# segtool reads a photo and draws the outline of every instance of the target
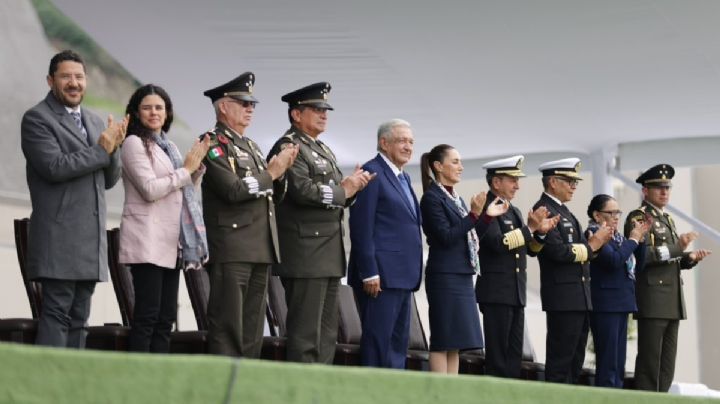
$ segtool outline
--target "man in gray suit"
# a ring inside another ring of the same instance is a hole
[[[73,51],[63,51],[51,58],[47,80],[50,91],[43,101],[27,111],[23,117],[21,128],[21,143],[26,162],[26,177],[30,192],[32,207],[27,268],[29,279],[41,281],[43,303],[39,321],[36,343],[41,345],[84,348],[91,298],[97,281],[107,281],[106,211],[104,190],[113,187],[120,177],[120,161],[117,149],[124,139],[127,120],[115,124],[109,116],[107,130],[98,116],[80,106],[84,95],[86,82],[84,61]]]

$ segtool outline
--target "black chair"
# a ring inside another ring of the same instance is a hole
[[[414,292],[411,297],[411,305],[409,339],[408,350],[406,362],[406,369],[415,370],[429,370],[429,348],[425,332],[420,319]]]
[[[485,353],[484,349],[475,349],[473,350],[461,351],[459,355],[459,374],[481,375],[485,375]]]
[[[128,327],[132,323],[135,299],[131,273],[128,267],[119,262],[119,230],[116,228],[111,230],[107,231],[108,247],[108,260],[111,278],[116,297],[120,308],[123,325]],[[200,354],[207,353],[207,331],[171,331],[170,353],[193,353]]]
[[[204,269],[198,270],[184,271],[184,278],[195,316],[198,328],[206,333],[208,329],[207,310],[210,292],[210,283],[208,271]],[[285,359],[285,343],[284,338],[277,337],[275,329],[270,322],[270,331],[272,336],[264,336],[261,354],[261,359],[276,360],[280,361]]]
[[[339,323],[338,338],[334,362],[335,365],[360,366],[360,342],[362,334],[362,329],[361,322],[354,294],[352,287],[345,285],[340,285],[339,292]]]
[[[359,316],[352,288],[346,285],[340,285],[338,290],[339,316],[338,333],[334,364],[356,366],[360,364],[360,352],[359,347],[362,330]],[[271,334],[277,339],[278,344],[282,344],[283,360],[287,359],[285,346],[287,334],[286,324],[287,312],[287,305],[283,284],[278,276],[271,276],[268,287],[268,297],[267,318],[270,325]]]
[[[25,274],[25,258],[27,250],[28,230],[29,219],[14,219],[14,232],[17,256],[27,296],[30,304],[33,319],[23,318],[0,319],[0,341],[28,344],[34,344],[37,331],[37,319],[39,316],[39,303],[35,297],[40,294],[35,292],[34,288],[39,286],[39,284],[27,281]]]
[[[42,310],[42,283],[27,279],[26,263],[28,240],[30,221],[27,217],[23,219],[16,219],[14,222],[15,230],[16,248],[18,256],[18,262],[33,316],[33,320],[36,322]],[[107,324],[102,326],[91,326],[87,328],[86,348],[90,349],[107,350],[126,350],[127,342],[127,337],[129,328],[118,325],[111,324]],[[20,339],[29,343],[34,342],[37,326],[31,326],[26,323],[26,331],[21,334],[15,331],[16,339]]]

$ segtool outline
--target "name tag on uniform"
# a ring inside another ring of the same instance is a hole
[[[504,223],[507,225],[511,225],[514,223],[510,220],[504,220]]]
[[[327,166],[327,160],[321,158],[317,158],[314,162],[317,167],[321,169],[325,169]]]
[[[235,145],[233,145],[238,160],[240,160],[245,161],[249,159],[249,154],[241,149]]]

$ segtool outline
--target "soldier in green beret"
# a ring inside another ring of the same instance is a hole
[[[273,195],[273,181],[282,179],[297,155],[296,147],[288,147],[267,163],[258,145],[244,134],[251,121],[257,100],[253,95],[254,73],[246,72],[229,82],[205,92],[214,105],[217,121],[215,128],[207,133],[211,141],[209,152],[204,160],[207,170],[202,183],[204,217],[207,230],[209,249],[210,298],[208,305],[208,348],[210,353],[258,358],[261,352],[267,287],[270,266],[280,260]]]
[[[695,231],[678,235],[672,218],[663,208],[668,204],[675,170],[670,164],[659,164],[645,171],[635,181],[642,185],[643,201],[639,208],[629,213],[625,225],[625,236],[628,237],[636,222],[651,220],[653,223],[646,237],[647,249],[644,267],[636,269],[636,291],[638,310],[636,317],[638,321],[638,352],[635,368],[635,385],[636,389],[667,392],[673,380],[677,347],[679,320],[687,318],[682,288],[681,270],[691,268],[708,255],[711,251],[702,249],[689,252],[685,251],[698,236]]]

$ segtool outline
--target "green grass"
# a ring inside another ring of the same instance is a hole
[[[115,100],[111,100],[106,98],[97,97],[92,94],[89,90],[85,95],[83,102],[83,106],[87,107],[94,110],[97,110],[112,114],[114,118],[118,119],[124,115],[126,106]]]

